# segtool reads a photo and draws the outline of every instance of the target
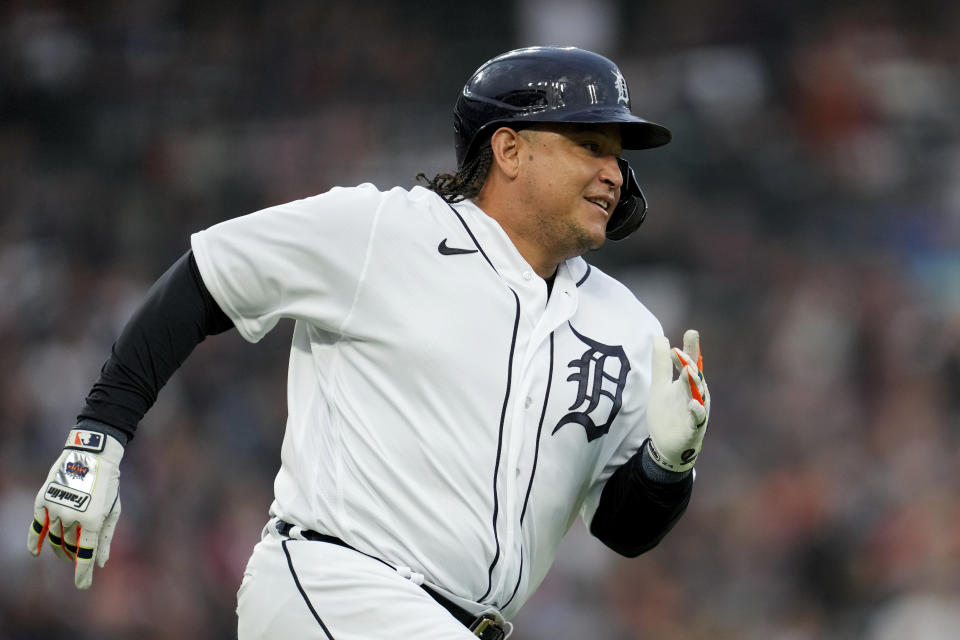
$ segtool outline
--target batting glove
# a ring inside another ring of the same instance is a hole
[[[655,338],[652,361],[652,376],[648,414],[648,422],[650,437],[648,451],[652,459],[663,468],[676,472],[686,471],[694,466],[702,446],[710,411],[710,395],[703,374],[703,365],[699,342],[699,332],[689,329],[683,336],[683,350],[671,348],[667,337]],[[679,374],[678,380],[673,379],[674,366]]]
[[[75,564],[75,585],[79,590],[91,587],[94,561],[102,568],[109,558],[110,543],[121,509],[118,492],[119,466],[124,450],[119,441],[105,434],[75,427],[70,432],[62,454],[52,467],[43,486],[37,495],[34,507],[34,520],[28,532],[27,542],[29,551],[36,557],[40,554],[45,539],[49,539],[51,549],[59,557]]]

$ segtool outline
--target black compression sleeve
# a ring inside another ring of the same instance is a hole
[[[207,336],[223,332],[235,326],[214,300],[201,279],[192,251],[187,251],[150,289],[143,304],[134,314],[113,346],[110,357],[102,367],[100,376],[88,395],[78,418],[80,424],[86,423],[114,435],[124,444],[132,438],[137,425],[155,401],[160,390],[197,345]]]
[[[655,547],[672,528],[686,510],[692,491],[693,479],[692,474],[688,473],[675,482],[660,482],[652,478],[644,469],[643,458],[647,456],[645,443],[643,447],[612,475],[603,489],[599,505],[590,527],[591,533],[616,552],[627,557],[635,557]]]

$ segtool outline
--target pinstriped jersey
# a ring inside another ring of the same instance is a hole
[[[543,579],[567,530],[579,515],[589,525],[607,478],[637,450],[647,435],[646,412],[653,336],[662,335],[660,323],[623,285],[578,257],[560,264],[551,292],[516,249],[500,225],[469,200],[451,206],[426,188],[379,190],[366,183],[278,206],[218,224],[191,236],[193,252],[207,288],[247,341],[257,342],[283,318],[295,319],[288,378],[288,413],[271,514],[297,525],[339,537],[363,552],[423,574],[427,582],[460,601],[494,606],[511,618]]]

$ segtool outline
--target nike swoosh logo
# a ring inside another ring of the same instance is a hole
[[[467,249],[451,247],[447,246],[447,240],[445,237],[438,246],[439,253],[443,255],[450,255],[469,254],[479,252],[475,249]]]

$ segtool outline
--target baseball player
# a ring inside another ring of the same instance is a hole
[[[685,510],[711,406],[696,331],[685,332],[682,349],[671,348],[657,319],[621,284],[585,261],[581,254],[634,232],[645,217],[646,201],[621,150],[653,148],[671,140],[669,130],[631,114],[627,82],[611,60],[581,49],[547,47],[515,50],[488,61],[468,80],[455,104],[456,173],[436,175],[423,187],[382,191],[369,184],[343,188],[229,220],[192,235],[189,251],[159,279],[121,334],[39,494],[27,544],[36,556],[46,541],[56,554],[74,563],[77,588],[91,586],[93,565],[104,566],[119,513],[119,462],[139,422],[175,369],[205,337],[234,328],[251,343],[262,339],[282,317],[295,319],[289,367],[288,416],[270,516],[252,553],[238,593],[238,638],[290,637],[346,640],[405,637],[438,639],[505,638],[512,618],[542,581],[569,526],[580,516],[594,536],[620,554],[633,557],[656,546]]]

